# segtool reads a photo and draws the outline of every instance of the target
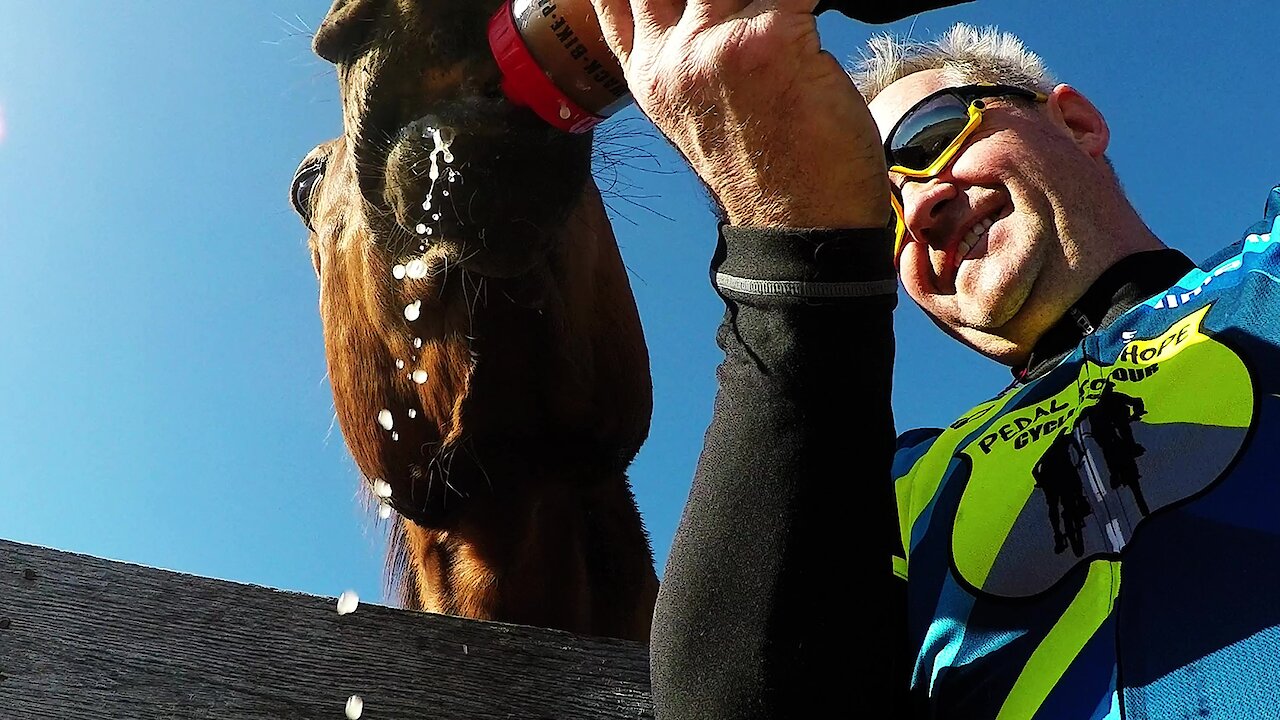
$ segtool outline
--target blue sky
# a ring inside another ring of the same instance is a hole
[[[381,598],[382,528],[356,503],[357,474],[334,423],[304,232],[287,206],[286,191],[297,162],[312,146],[338,133],[340,119],[334,73],[311,53],[302,25],[317,25],[329,0],[194,2],[63,0],[41,3],[0,0],[0,291],[0,537],[203,575],[326,595],[354,587],[367,601]],[[888,27],[928,37],[956,21],[998,25],[1021,36],[1059,76],[1094,100],[1111,122],[1113,160],[1135,205],[1158,236],[1198,260],[1232,240],[1260,214],[1267,190],[1280,179],[1279,102],[1275,89],[1280,8],[1273,0],[1236,0],[1225,13],[1204,3],[980,1]],[[649,342],[655,385],[654,429],[630,473],[661,567],[683,506],[714,396],[715,330],[723,308],[706,281],[715,227],[697,184],[666,147],[653,140],[659,163],[623,176],[637,187],[610,203]],[[894,395],[899,429],[945,423],[1005,385],[1008,373],[944,338],[905,298],[897,314],[898,352]],[[842,59],[854,53],[873,29],[830,13],[821,22],[826,47]],[[631,109],[612,122],[643,125]]]

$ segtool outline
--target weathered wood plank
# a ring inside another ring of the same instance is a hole
[[[0,540],[0,706],[7,716],[59,720],[103,719],[342,720],[348,696],[362,695],[367,720],[423,718],[433,720],[534,719],[592,720],[651,718],[647,649],[636,643],[579,636],[545,629],[473,621],[362,604],[357,612],[339,617],[333,599],[197,577]]]

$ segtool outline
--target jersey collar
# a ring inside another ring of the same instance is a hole
[[[1132,307],[1166,289],[1196,266],[1187,256],[1176,250],[1167,248],[1133,254],[1120,260],[1103,272],[1079,300],[1037,341],[1025,364],[1011,368],[1016,381],[1027,381],[1037,378],[1053,367],[1085,337],[1113,322]]]

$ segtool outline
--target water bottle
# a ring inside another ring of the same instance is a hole
[[[489,44],[503,76],[502,91],[510,102],[529,108],[550,125],[570,133],[585,133],[632,102],[621,67],[608,48],[590,0],[506,0],[488,22]],[[814,13],[833,8],[854,19],[879,23],[894,21],[916,13],[971,0],[821,0]]]

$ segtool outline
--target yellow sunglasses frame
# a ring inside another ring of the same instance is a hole
[[[928,167],[922,170],[915,170],[899,165],[890,166],[887,170],[907,177],[924,179],[934,177],[949,165],[959,149],[976,128],[980,125],[985,104],[981,99],[975,99],[968,105],[968,119],[965,126]],[[891,191],[891,201],[896,219],[894,258],[898,257],[901,251],[906,229],[904,209],[897,193]]]
[[[951,163],[958,151],[981,122],[986,105],[982,98],[976,98],[970,102],[967,110],[968,119],[964,127],[927,168],[918,170],[899,165],[888,166],[888,171],[912,178],[924,179],[934,177],[940,173]],[[897,192],[890,191],[891,202],[896,218],[894,253],[895,262],[901,251],[906,229],[904,208]],[[1044,102],[1048,100],[1048,95],[1033,90],[1036,102]],[[980,83],[977,85],[996,87],[996,84]]]

